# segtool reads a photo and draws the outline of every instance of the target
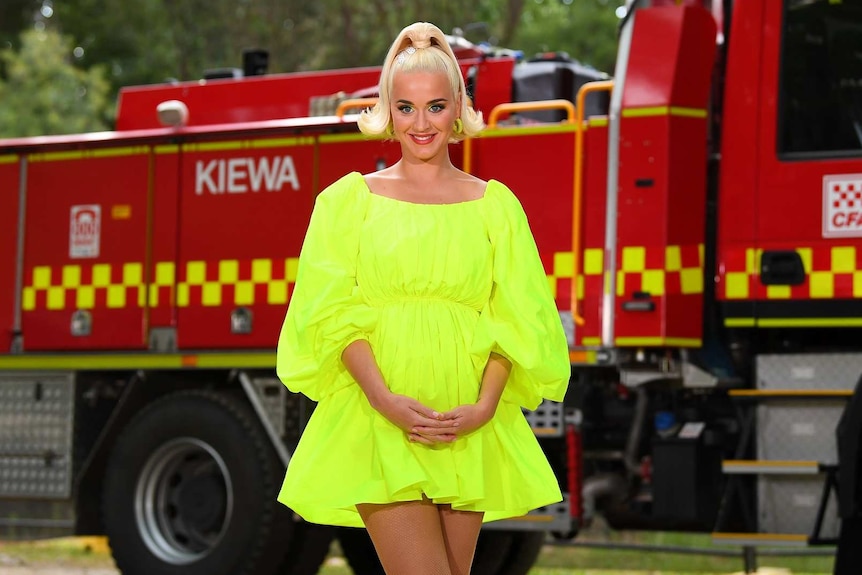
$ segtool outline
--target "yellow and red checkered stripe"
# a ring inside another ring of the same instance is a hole
[[[32,311],[38,309],[59,310],[68,309],[92,309],[96,307],[106,307],[110,309],[118,309],[130,307],[143,307],[146,302],[146,293],[143,281],[143,264],[131,262],[118,265],[104,264],[80,265],[68,265],[57,268],[49,266],[35,266],[29,276],[29,281],[22,290],[22,307],[24,311]]]
[[[656,297],[674,294],[703,294],[704,244],[690,245],[658,246],[626,246],[621,248],[619,266],[616,276],[616,296],[622,296],[638,291],[647,292]],[[584,250],[582,273],[578,279],[578,299],[584,299],[587,286],[591,286],[590,293],[595,293],[594,286],[600,285],[604,272],[604,250],[600,248],[589,248]]]
[[[34,266],[22,293],[24,311],[105,308],[112,309],[175,306],[182,308],[192,306],[215,307],[225,305],[245,306],[258,304],[283,305],[287,303],[296,277],[298,258],[259,259],[246,260],[189,261],[177,268],[174,262],[157,262],[153,267],[152,280],[146,285],[141,262],[85,264],[58,266]],[[621,266],[617,273],[617,294],[623,295],[632,291],[647,291],[654,295],[702,293],[702,246],[669,246],[665,248],[629,247],[621,249]],[[569,304],[570,285],[574,274],[573,252],[557,252],[553,255],[552,268],[547,275],[552,294],[563,307]],[[587,284],[591,294],[600,294],[604,270],[603,249],[584,249],[582,271],[578,279],[578,298],[584,298]]]
[[[144,281],[143,266],[140,262],[68,265],[58,267],[44,266],[33,267],[23,291],[22,306],[24,311],[104,308],[115,309],[148,307],[153,308],[175,305],[179,307],[264,304],[283,305],[287,303],[292,285],[296,280],[298,258],[204,261],[188,261],[177,275],[174,262],[157,262],[154,267],[153,278],[148,287]]]
[[[720,274],[723,285],[718,293],[726,300],[747,300],[751,299],[790,300],[841,299],[862,298],[862,250],[854,246],[834,246],[794,248],[802,260],[805,273],[805,281],[798,285],[761,285],[760,274],[762,248],[738,248],[723,250]]]

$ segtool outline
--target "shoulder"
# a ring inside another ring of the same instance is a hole
[[[363,218],[366,210],[367,192],[362,175],[358,172],[350,172],[328,186],[318,194],[314,201],[313,218],[328,220],[351,220]]]
[[[489,183],[471,174],[460,171],[455,179],[457,192],[460,197],[466,200],[482,199],[487,191],[487,188]]]
[[[362,175],[358,172],[350,172],[329,185],[320,192],[315,200],[315,207],[329,207],[334,208],[361,205],[366,195],[366,189],[365,182]]]
[[[497,180],[492,179],[487,182],[484,196],[485,202],[491,214],[506,221],[517,221],[526,218],[521,202],[511,189],[503,183]]]

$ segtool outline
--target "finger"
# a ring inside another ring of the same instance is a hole
[[[418,434],[414,433],[410,433],[408,436],[408,441],[415,443],[419,443],[429,445],[433,443],[431,440],[424,437]]]
[[[431,420],[426,418],[418,421],[415,421],[413,427],[416,428],[441,429],[451,429],[459,427],[460,422],[456,420],[443,420],[445,421]]]
[[[424,405],[417,401],[414,401],[410,407],[413,411],[426,418],[434,420],[438,420],[442,414]]]
[[[450,443],[454,441],[457,437],[456,435],[452,434],[447,434],[443,435],[439,435],[429,438],[432,442],[441,443]]]
[[[448,433],[450,434],[435,435],[413,434],[425,440],[429,443],[437,444],[440,443],[451,443],[458,437],[454,434]]]
[[[435,437],[449,435],[455,435],[457,431],[456,429],[451,427],[443,428],[439,428],[420,426],[416,426],[410,429],[411,433],[416,433],[428,437]]]

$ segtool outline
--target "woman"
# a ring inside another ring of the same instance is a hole
[[[279,500],[310,522],[367,528],[387,574],[468,574],[482,522],[520,515],[561,499],[557,481],[520,408],[535,408],[543,397],[562,401],[570,373],[566,340],[524,212],[515,196],[500,181],[485,182],[454,167],[449,157],[448,144],[479,133],[483,119],[469,105],[460,68],[441,30],[429,23],[417,23],[405,28],[393,43],[382,68],[377,106],[361,115],[358,126],[366,134],[386,134],[400,143],[402,156],[396,164],[372,174],[349,173],[318,195],[300,258],[297,280],[279,341],[278,374],[287,386],[319,402],[289,465]]]

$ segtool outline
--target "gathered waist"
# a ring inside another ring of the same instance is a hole
[[[467,309],[475,313],[479,313],[481,308],[462,301],[458,301],[450,298],[430,296],[398,296],[376,299],[369,299],[368,304],[374,307],[382,309],[390,308],[396,306],[437,306]]]

